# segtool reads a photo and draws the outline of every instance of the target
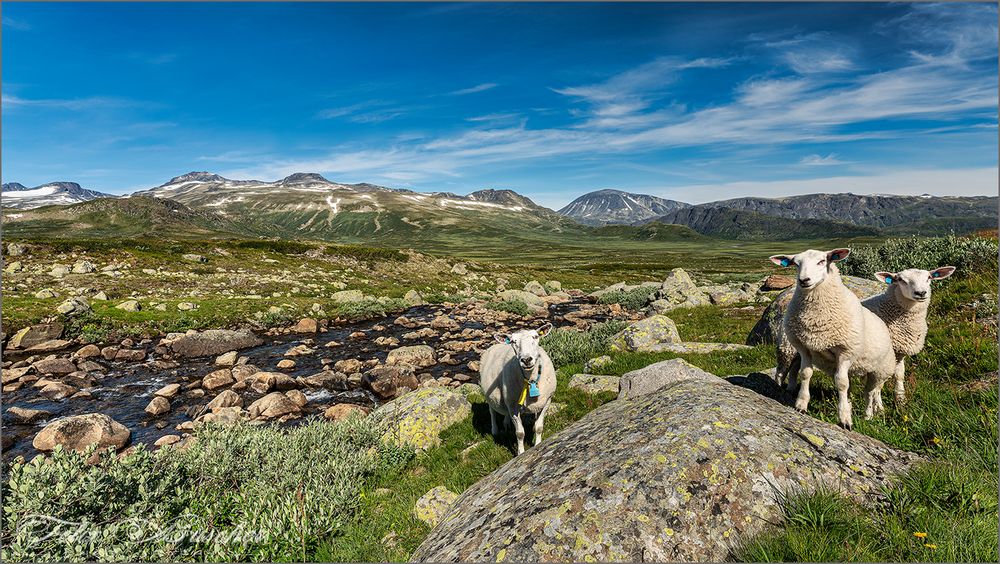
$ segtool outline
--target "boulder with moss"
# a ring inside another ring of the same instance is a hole
[[[886,485],[920,459],[866,436],[840,429],[708,373],[688,370],[674,371],[674,364],[659,363],[643,369],[648,373],[665,372],[658,387],[646,394],[605,404],[467,489],[413,554],[413,561],[455,562],[460,561],[722,561],[734,558],[730,550],[741,540],[764,530],[782,519],[781,498],[787,492],[833,487],[862,503],[878,503]]]
[[[373,417],[386,426],[382,439],[402,444],[410,445],[419,450],[424,450],[440,443],[440,433],[453,424],[462,420],[471,413],[471,404],[465,396],[452,390],[438,387],[426,387],[406,394],[381,406],[372,413]]]

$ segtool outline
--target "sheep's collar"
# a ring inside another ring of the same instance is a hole
[[[540,360],[532,370],[533,376],[526,374],[522,366],[517,360],[517,352],[511,344],[511,347],[515,354],[514,361],[520,372],[524,383],[518,404],[524,406],[529,395],[533,398],[538,397],[540,394],[537,384],[540,376]]]

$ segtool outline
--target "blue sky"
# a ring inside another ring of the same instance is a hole
[[[278,179],[294,172],[320,172],[332,180],[461,193],[489,187],[513,189],[555,208],[590,190],[613,188],[696,202],[746,195],[773,196],[812,192],[997,194],[997,9],[995,4],[510,4],[2,3],[2,177],[31,186],[55,180],[75,181],[88,188],[120,194],[150,187],[190,170],[208,170],[232,178]]]

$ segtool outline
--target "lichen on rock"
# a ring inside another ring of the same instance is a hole
[[[471,414],[471,403],[461,393],[438,387],[426,387],[406,394],[378,408],[371,415],[387,427],[382,436],[384,440],[410,445],[419,450],[424,450],[440,443],[440,432]]]

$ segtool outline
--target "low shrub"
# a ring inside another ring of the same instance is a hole
[[[618,304],[625,308],[634,311],[642,310],[651,300],[655,299],[656,288],[640,286],[642,287],[629,290],[616,290],[602,295],[597,301],[602,304]]]
[[[397,472],[412,457],[412,451],[381,442],[380,429],[365,418],[351,418],[337,423],[315,420],[291,431],[272,426],[237,425],[229,427],[207,426],[198,431],[197,440],[188,449],[151,452],[142,447],[120,457],[111,452],[102,454],[99,463],[90,466],[86,462],[93,450],[84,454],[58,449],[48,458],[13,463],[3,486],[2,556],[4,561],[255,561],[300,560],[342,528],[357,508],[362,490],[377,476]]]
[[[527,316],[530,314],[530,310],[527,304],[523,300],[511,299],[513,300],[492,301],[487,303],[485,307],[492,310],[505,312],[515,314],[521,316]]]
[[[368,299],[360,301],[340,303],[336,305],[335,310],[336,315],[345,317],[352,320],[365,319],[384,316],[391,312],[400,311],[404,310],[408,307],[405,301],[399,298],[392,298],[382,300]]]
[[[896,272],[910,268],[930,270],[940,266],[951,265],[957,267],[955,277],[964,277],[974,272],[990,271],[996,273],[998,266],[998,243],[996,239],[975,236],[969,237],[961,237],[951,235],[943,237],[917,237],[888,239],[880,245],[854,247],[850,256],[841,263],[841,270],[843,274],[868,278],[878,271]]]
[[[552,360],[556,368],[571,364],[584,362],[590,358],[606,354],[609,348],[610,339],[626,327],[626,322],[615,320],[593,326],[589,331],[581,331],[569,328],[560,328],[553,331],[541,339],[541,344]]]

